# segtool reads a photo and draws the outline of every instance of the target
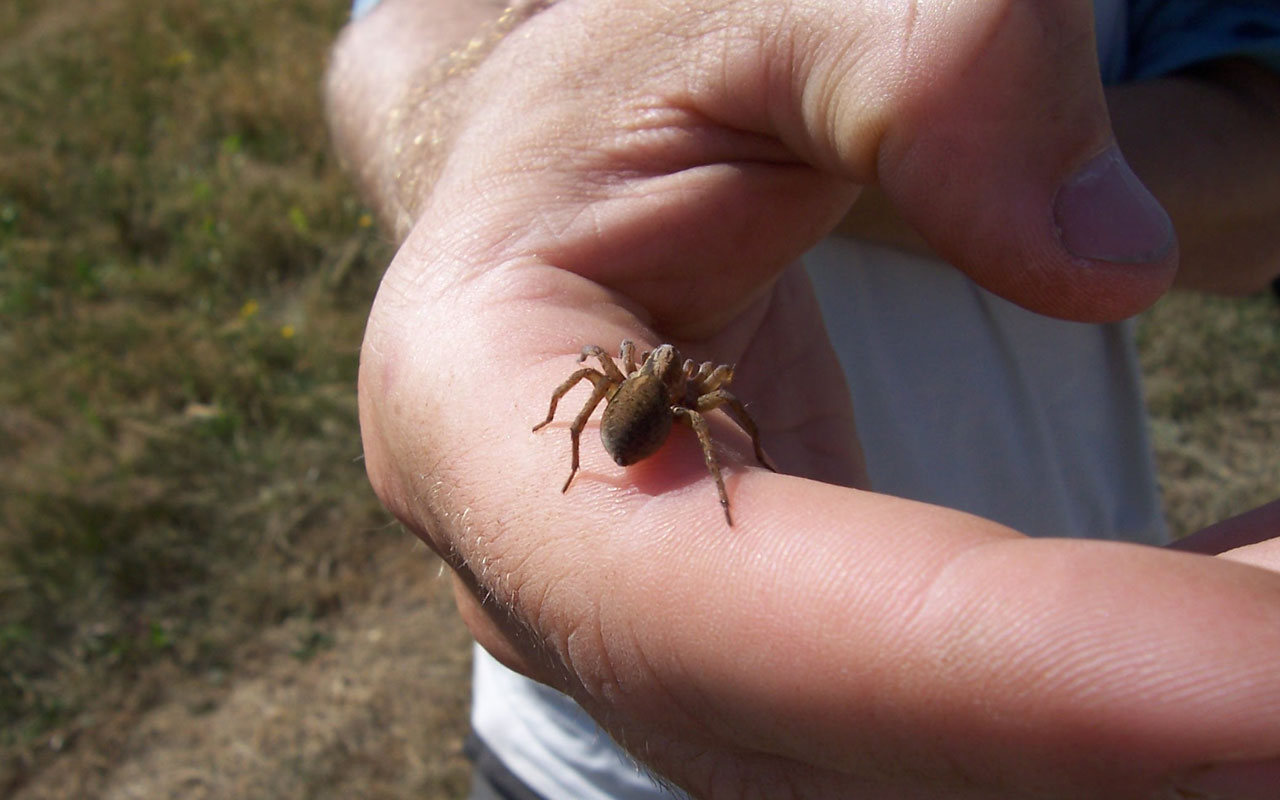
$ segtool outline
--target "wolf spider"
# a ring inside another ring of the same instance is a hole
[[[675,419],[689,425],[698,437],[707,468],[715,480],[727,523],[732,526],[729,503],[704,413],[723,406],[744,431],[750,435],[757,460],[766,468],[776,471],[766,458],[760,445],[757,427],[741,402],[727,389],[733,377],[733,366],[683,360],[675,347],[666,343],[640,356],[641,366],[637,367],[634,343],[623,339],[620,350],[623,371],[599,345],[584,346],[578,359],[581,364],[589,357],[597,357],[603,371],[588,367],[576,371],[554,390],[546,419],[532,429],[536,432],[553,420],[559,400],[583,379],[591,381],[594,391],[571,425],[572,458],[571,471],[561,491],[565,493],[579,468],[579,437],[589,418],[602,399],[607,401],[601,424],[601,438],[604,448],[619,466],[629,466],[655,453],[667,439]]]

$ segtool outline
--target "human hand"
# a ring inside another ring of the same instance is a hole
[[[1059,187],[1109,141],[1087,23],[1076,4],[969,3],[916,6],[900,19],[872,4],[674,6],[563,2],[519,28],[468,81],[473,93],[450,155],[414,229],[387,275],[370,320],[361,371],[361,415],[370,477],[384,501],[458,570],[460,606],[478,640],[511,666],[568,692],[645,762],[700,796],[1140,797],[1194,778],[1224,780],[1202,766],[1280,757],[1280,681],[1269,667],[1280,652],[1280,577],[1259,569],[1155,549],[1090,542],[1033,541],[973,516],[846,488],[861,478],[850,410],[803,275],[784,266],[840,218],[862,182],[877,180],[939,250],[995,291],[1043,312],[1091,320],[1123,317],[1164,290],[1173,264],[1158,221],[1140,195],[1128,209],[1148,230],[1142,242],[1091,223],[1086,232],[1065,224]],[[583,469],[567,495],[558,492],[568,459],[564,425],[529,433],[583,343],[613,347],[625,336],[648,345],[673,340],[689,357],[739,362],[735,391],[752,402],[768,450],[787,476],[748,468],[750,446],[725,425],[719,431],[736,526],[726,528],[692,436],[680,429],[651,460],[620,470],[584,435]],[[1083,249],[1121,260],[1081,260]]]
[[[1275,501],[1205,528],[1172,544],[1172,549],[1205,554],[1218,554],[1225,558],[1266,568],[1280,572],[1280,538],[1276,537],[1280,529],[1280,501]]]

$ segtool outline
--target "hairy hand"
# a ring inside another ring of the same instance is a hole
[[[370,320],[361,369],[361,417],[370,476],[381,498],[458,570],[460,605],[479,641],[509,665],[571,694],[638,758],[703,797],[1140,797],[1196,780],[1224,780],[1207,765],[1280,757],[1280,575],[1211,558],[1118,544],[1031,540],[980,518],[854,489],[862,480],[851,409],[804,274],[787,266],[841,217],[863,184],[877,182],[935,249],[990,289],[1040,312],[1086,321],[1121,318],[1151,301],[1170,283],[1175,255],[1167,220],[1112,149],[1085,4],[992,2],[901,4],[817,2],[562,2],[517,28],[470,77],[447,159],[381,289]],[[749,402],[780,475],[753,468],[749,441],[726,424],[716,427],[736,526],[726,527],[692,434],[678,427],[659,454],[623,470],[584,433],[582,470],[566,495],[558,492],[568,468],[567,422],[530,433],[583,343],[613,348],[625,337],[649,347],[669,340],[694,359],[739,362],[734,391]]]

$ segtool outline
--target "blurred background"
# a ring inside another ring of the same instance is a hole
[[[468,695],[468,636],[456,618],[440,563],[378,506],[364,479],[355,403],[355,375],[363,322],[381,271],[393,253],[329,151],[319,97],[327,51],[348,12],[342,0],[4,0],[0,5],[0,796],[16,798],[464,798],[467,768],[461,756]],[[1171,295],[1143,318],[1140,338],[1161,475],[1172,527],[1180,534],[1280,495],[1280,313],[1272,296],[1233,300]]]
[[[362,327],[380,272],[392,253],[330,153],[319,99],[327,52],[350,7],[338,0],[4,0],[0,5],[0,796],[15,798],[443,798],[464,796],[466,766],[460,755],[468,693],[468,644],[437,563],[379,507],[365,481],[356,416],[355,377]]]

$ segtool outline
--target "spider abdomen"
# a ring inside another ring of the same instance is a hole
[[[604,410],[601,426],[601,440],[605,449],[619,466],[627,466],[650,456],[662,446],[669,434],[673,423],[673,415],[670,409],[671,400],[666,385],[656,375],[639,373],[622,382]]]

